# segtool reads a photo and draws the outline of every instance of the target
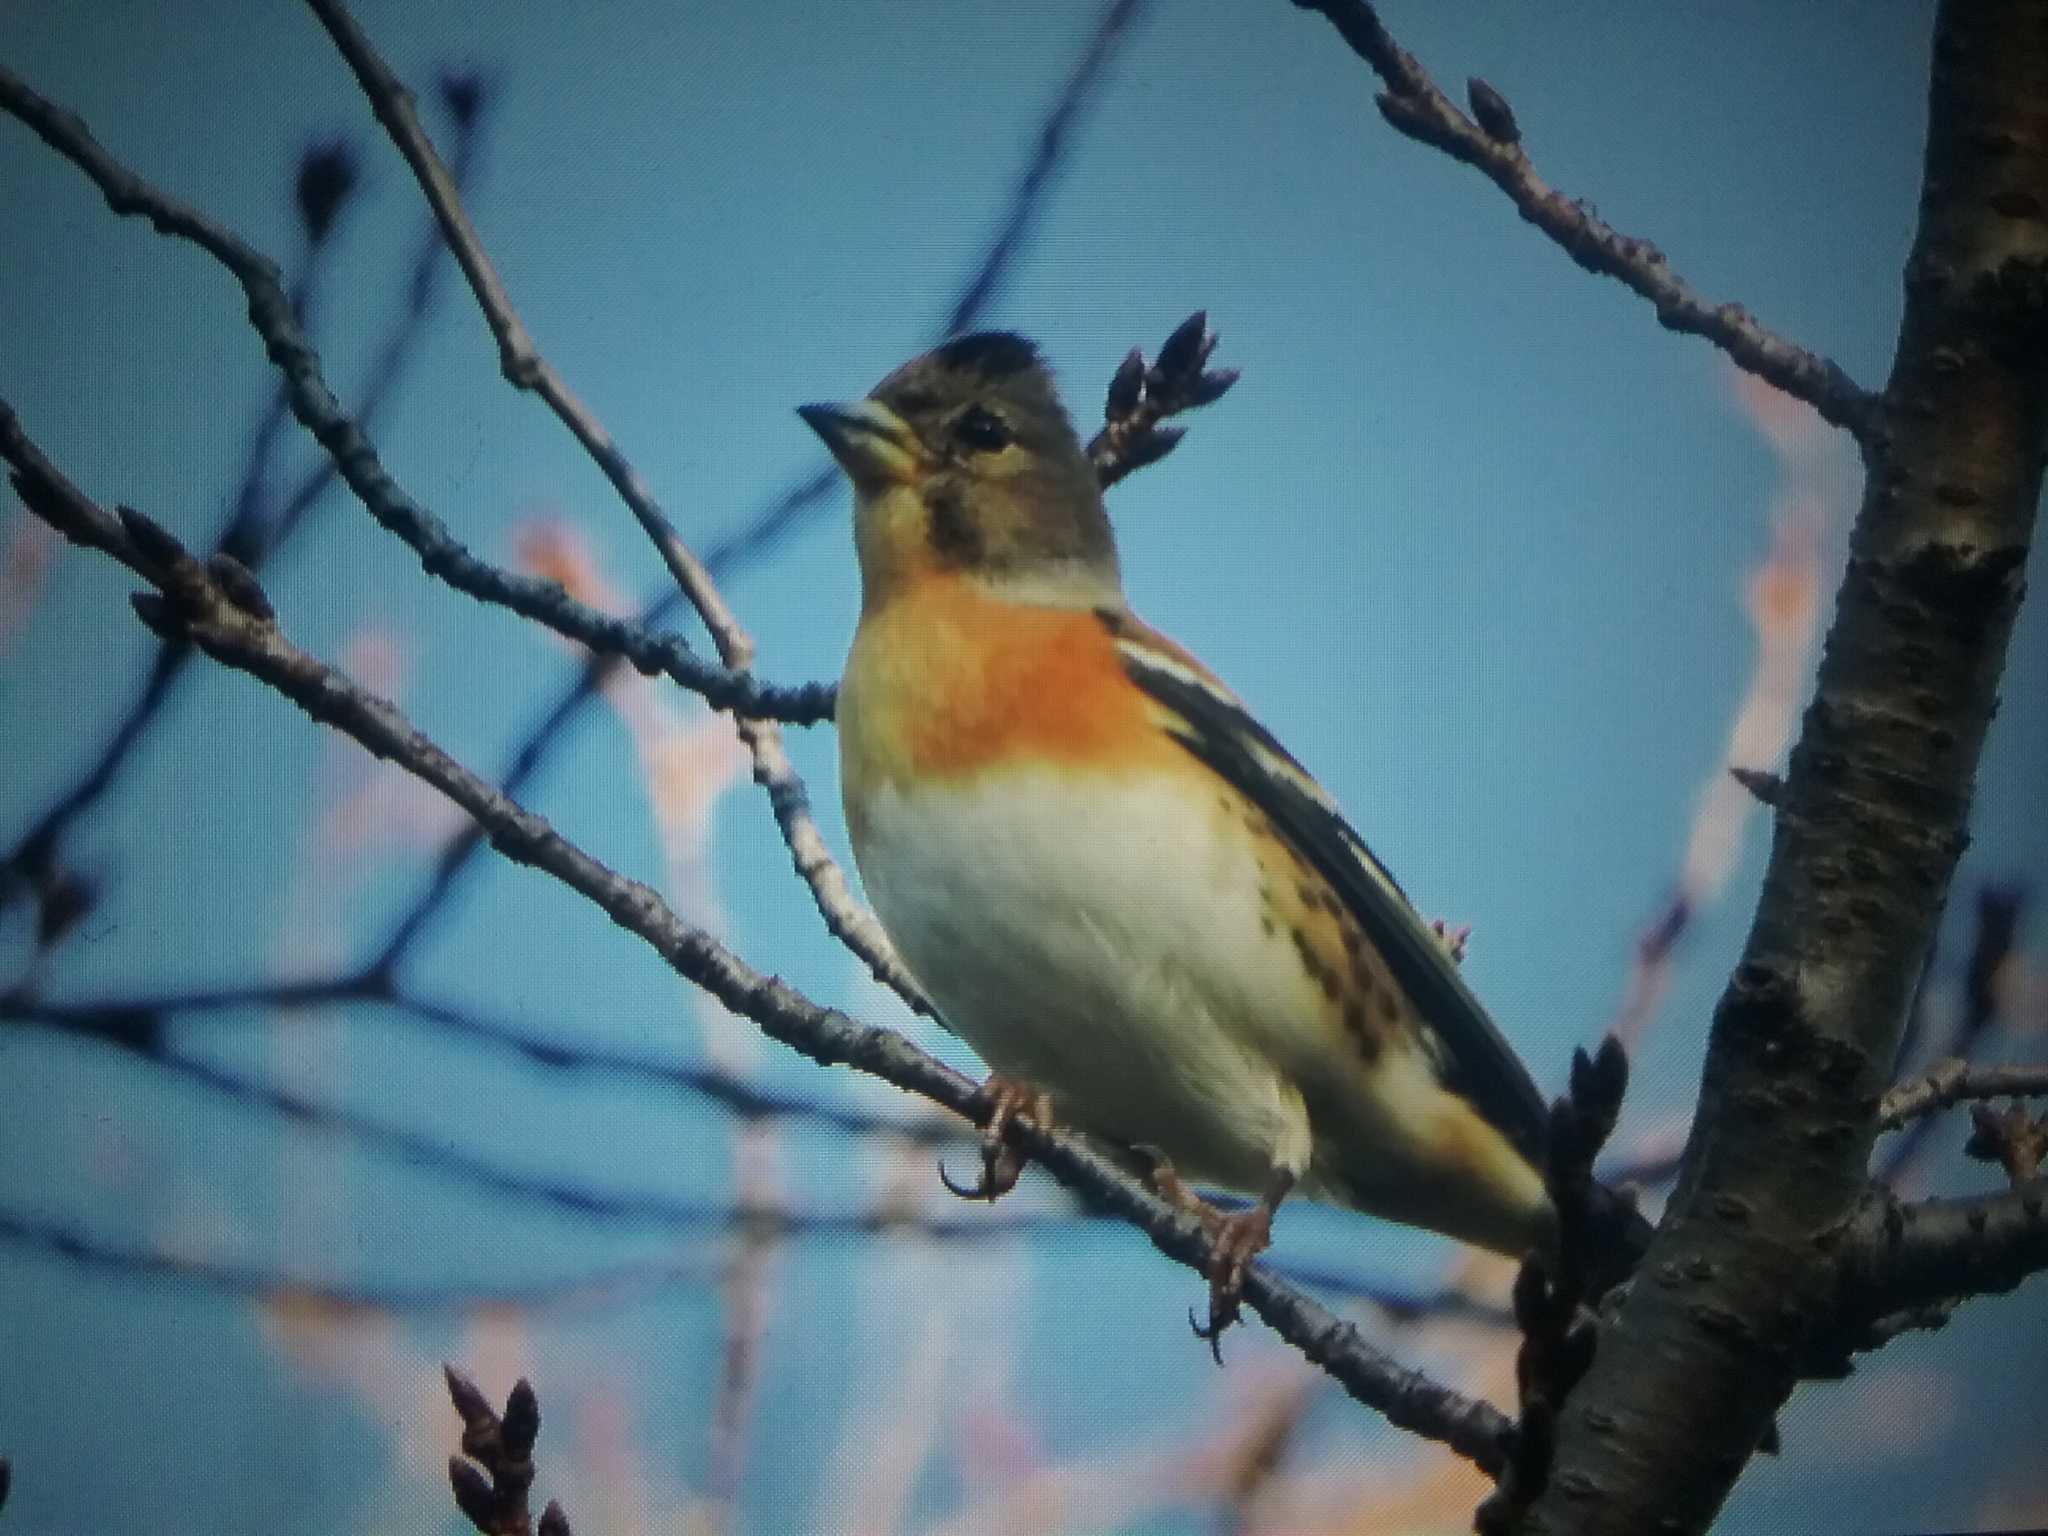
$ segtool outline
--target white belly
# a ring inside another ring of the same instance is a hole
[[[1260,1190],[1277,1163],[1301,1172],[1309,1162],[1310,1132],[1296,1073],[1320,1059],[1313,998],[1289,937],[1263,924],[1259,868],[1239,822],[1144,783],[1125,785],[1048,773],[1042,776],[986,776],[956,787],[874,790],[860,806],[855,852],[869,895],[889,933],[950,1024],[996,1070],[1046,1088],[1062,1122],[1123,1141],[1156,1144],[1189,1176],[1247,1190]]]

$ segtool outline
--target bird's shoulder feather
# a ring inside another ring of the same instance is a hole
[[[1179,745],[1259,807],[1302,860],[1332,887],[1378,951],[1435,1040],[1439,1077],[1540,1168],[1548,1126],[1545,1105],[1522,1063],[1460,975],[1441,941],[1422,920],[1394,878],[1342,815],[1329,795],[1217,678],[1186,651],[1125,611],[1105,609],[1097,614],[1131,680],[1164,711],[1165,730]]]

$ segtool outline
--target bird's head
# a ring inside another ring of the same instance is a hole
[[[1116,551],[1097,479],[1032,343],[1009,332],[963,335],[901,366],[860,401],[845,405],[806,405],[799,412],[836,456],[855,487],[856,538],[866,603],[872,606],[927,575],[967,575],[1019,600],[1088,607],[1121,601]]]

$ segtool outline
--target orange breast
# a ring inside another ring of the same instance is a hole
[[[843,765],[850,795],[891,780],[959,780],[1026,757],[1077,769],[1170,756],[1181,751],[1159,728],[1156,708],[1126,676],[1109,629],[1093,611],[1001,602],[968,578],[946,575],[925,578],[864,616],[849,658],[839,713]]]

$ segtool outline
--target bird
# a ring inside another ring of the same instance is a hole
[[[1517,1257],[1555,1250],[1559,1220],[1544,1178],[1547,1107],[1521,1060],[1460,974],[1457,937],[1424,919],[1325,790],[1211,669],[1131,611],[1099,480],[1036,344],[1012,331],[962,334],[896,368],[859,401],[798,408],[852,482],[861,604],[836,708],[843,806],[856,866],[880,923],[942,1020],[986,1062],[983,1180],[955,1191],[993,1198],[1015,1183],[1022,1163],[1003,1143],[1004,1122],[1018,1113],[1087,1133],[1148,1173],[1161,1193],[1201,1216],[1210,1236],[1208,1340],[1234,1320],[1249,1263],[1270,1242],[1274,1212],[1296,1192]],[[1254,1197],[1228,1213],[1194,1193],[1196,1183]]]

